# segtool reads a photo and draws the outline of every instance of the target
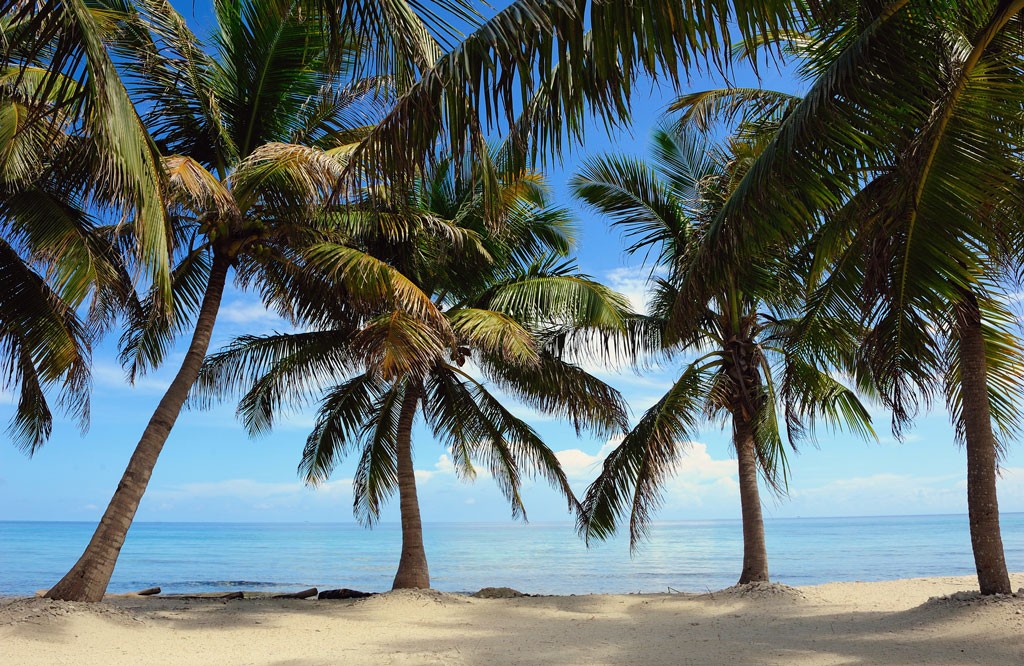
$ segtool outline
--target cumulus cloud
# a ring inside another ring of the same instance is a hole
[[[676,518],[685,515],[685,511],[697,507],[711,507],[724,506],[727,512],[737,501],[738,485],[735,459],[714,459],[705,443],[691,442],[685,449],[663,489],[665,502],[659,518]],[[576,448],[557,452],[558,457],[567,475],[580,492],[596,477],[605,458],[620,443],[619,438],[608,441],[596,454],[589,454]]]
[[[286,495],[308,492],[307,488],[299,482],[283,483],[275,483],[261,482],[249,479],[229,479],[220,481],[187,483],[165,489],[154,489],[150,494],[158,499],[167,500],[173,499],[224,498],[228,497],[240,499],[264,499]]]
[[[927,475],[880,473],[833,480],[808,487],[800,487],[798,474],[789,496],[772,507],[772,499],[766,492],[761,495],[769,515],[881,515],[897,513],[938,513],[966,511],[963,474]],[[352,499],[350,478],[343,478],[310,489],[299,482],[266,482],[244,479],[191,483],[165,488],[155,488],[146,496],[151,512],[162,515],[191,510],[199,515],[260,515],[276,519],[296,519],[302,516],[334,520],[348,515]],[[656,515],[657,520],[740,517],[736,461],[730,456],[716,457],[706,443],[692,442],[680,458],[674,473],[663,489],[664,503]],[[505,517],[507,506],[485,469],[479,469],[475,485],[459,482],[449,454],[443,454],[416,470],[425,520],[492,520]],[[614,438],[592,454],[576,447],[555,452],[576,492],[580,495],[599,472],[602,461],[620,442]],[[533,519],[566,520],[563,500],[541,480],[526,483],[525,497]],[[1003,469],[999,487],[1003,511],[1017,511],[1024,507],[1024,467],[1008,467]],[[397,520],[397,505],[392,501],[384,520]]]
[[[248,479],[230,479],[208,482],[192,482],[166,488],[155,488],[146,496],[163,503],[186,500],[228,499],[246,501],[261,501],[291,499],[310,496],[316,494],[327,496],[351,495],[352,478],[330,481],[311,488],[300,481],[288,482],[265,482]]]
[[[1024,510],[1024,467],[1002,467],[998,484],[999,499],[1003,510],[1018,511]]]
[[[635,311],[641,313],[647,313],[647,301],[648,269],[641,266],[635,267],[623,267],[614,269],[606,274],[606,283],[615,290],[626,296]]]
[[[138,394],[155,395],[163,394],[167,389],[170,383],[170,379],[165,379],[158,376],[148,375],[138,376],[133,384],[129,384],[123,369],[118,365],[103,361],[93,364],[92,375],[96,386],[108,389],[121,389],[133,391]]]
[[[791,489],[790,502],[787,513],[801,513],[805,515],[878,515],[958,512],[966,510],[966,498],[960,475],[923,476],[889,473],[874,474],[834,480],[816,487]]]
[[[621,441],[621,437],[610,439],[596,454],[589,454],[579,449],[567,449],[556,452],[556,456],[567,476],[572,481],[586,480],[590,481],[599,474],[600,467],[606,457]]]
[[[420,470],[416,470],[415,474],[417,482],[426,483],[438,477],[455,477],[455,470],[454,465],[447,454],[441,454],[432,469]]]
[[[287,327],[287,323],[276,314],[267,309],[261,301],[248,298],[236,298],[221,306],[218,316],[218,320],[224,323],[243,326],[248,330],[261,330],[273,328],[282,328]]]

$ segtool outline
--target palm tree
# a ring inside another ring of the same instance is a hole
[[[320,247],[314,264],[327,272],[344,263],[352,245],[374,250],[437,306],[439,317],[431,321],[410,315],[399,301],[340,320],[307,322],[306,332],[242,338],[208,360],[198,395],[208,398],[236,389],[246,390],[238,411],[251,434],[268,431],[276,412],[290,404],[302,403],[323,389],[316,424],[308,437],[299,470],[309,484],[323,482],[346,454],[360,454],[354,480],[355,514],[366,525],[374,524],[388,495],[399,494],[403,545],[393,588],[430,587],[411,450],[413,425],[418,413],[449,453],[459,477],[473,479],[476,464],[483,464],[511,504],[513,516],[526,516],[520,490],[522,475],[539,472],[575,506],[577,502],[555,455],[528,424],[513,414],[481,377],[542,412],[569,418],[576,426],[604,434],[624,431],[626,409],[618,392],[565,359],[565,341],[588,334],[619,335],[629,314],[622,297],[575,271],[564,259],[572,243],[566,211],[547,206],[539,178],[502,158],[490,169],[500,181],[501,226],[490,226],[479,165],[442,159],[406,195],[401,188],[368,192],[363,205],[375,212],[371,226],[355,213],[348,223],[353,235],[348,247]],[[393,232],[380,239],[380,219]]]
[[[744,261],[737,239],[747,240],[743,252],[816,234],[818,241],[811,280],[821,284],[811,299],[813,311],[855,313],[870,332],[861,351],[880,393],[893,412],[893,429],[899,434],[920,408],[941,393],[951,413],[958,438],[966,444],[969,520],[981,593],[1011,593],[1000,535],[996,487],[998,451],[1020,432],[1023,392],[1018,376],[1023,356],[1012,318],[1001,303],[1005,277],[1017,273],[1021,260],[1020,144],[1024,128],[1019,111],[1024,43],[1020,41],[1023,2],[941,3],[902,1],[882,5],[864,2],[837,3],[810,33],[803,68],[813,86],[781,124],[779,132],[715,220],[692,271],[723,272]],[[684,302],[699,303],[703,284],[690,282]]]
[[[319,209],[343,169],[347,147],[359,138],[373,113],[375,81],[345,82],[344,59],[332,68],[327,35],[293,3],[236,1],[216,4],[219,36],[210,55],[169,5],[157,1],[144,3],[145,16],[124,15],[120,48],[125,55],[133,100],[148,111],[144,120],[156,143],[163,147],[162,180],[168,214],[173,223],[172,248],[175,261],[171,277],[172,308],[162,307],[160,285],[130,311],[129,327],[122,339],[122,358],[132,377],[159,363],[177,334],[185,332],[194,316],[193,334],[182,364],[145,429],[119,485],[83,555],[67,575],[47,593],[53,599],[100,600],[162,448],[201,368],[231,268],[247,283],[258,282],[263,269],[278,275],[310,238],[330,237],[330,228],[319,228]],[[114,242],[130,243],[134,225],[126,225]]]
[[[873,436],[869,416],[854,393],[830,374],[842,359],[848,359],[856,341],[852,328],[820,320],[814,328],[803,327],[798,319],[802,289],[792,254],[783,248],[751,258],[746,268],[735,271],[713,288],[697,319],[681,323],[673,318],[680,285],[687,277],[691,255],[699,246],[707,228],[756,154],[759,146],[734,139],[724,146],[709,145],[685,134],[659,130],[654,137],[653,163],[613,155],[590,160],[570,183],[577,196],[622,228],[631,242],[628,252],[656,252],[659,276],[655,280],[646,330],[669,356],[684,354],[691,358],[670,390],[648,411],[605,460],[601,473],[587,491],[579,527],[585,539],[610,537],[622,515],[629,513],[631,546],[647,535],[650,517],[660,501],[660,490],[703,420],[730,422],[738,466],[745,555],[739,584],[769,580],[769,572],[758,486],[758,473],[774,491],[785,492],[788,475],[784,439],[794,446],[819,420],[834,428],[844,423],[860,435]]]

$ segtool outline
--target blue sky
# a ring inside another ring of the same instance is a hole
[[[230,402],[208,412],[184,411],[164,450],[137,518],[149,521],[352,521],[351,477],[354,460],[339,467],[329,483],[315,490],[302,486],[295,469],[313,417],[311,411],[297,414],[267,437],[251,441],[236,422]],[[843,434],[820,433],[818,447],[807,444],[791,458],[793,476],[788,498],[764,497],[767,517],[966,513],[964,452],[956,443],[945,412],[938,409],[922,415],[902,443],[887,436],[888,414],[875,410],[881,442],[867,443]],[[30,460],[8,442],[0,442],[0,520],[98,520],[138,438],[181,356],[181,344],[162,369],[128,386],[116,358],[115,335],[95,352],[92,428],[82,438],[68,419],[57,422],[51,441]],[[562,164],[548,170],[555,200],[574,209],[580,230],[579,263],[583,269],[642,303],[645,268],[624,253],[618,234],[570,200],[565,183],[587,155],[610,151],[642,155],[651,131],[673,94],[653,87],[635,97],[633,129],[609,136],[594,128],[583,147],[573,150]],[[711,425],[700,433],[667,489],[661,520],[739,517],[735,462],[727,432]],[[431,521],[508,521],[510,510],[492,482],[482,475],[471,485],[456,480],[443,450],[420,428],[414,442],[424,520]],[[529,421],[558,453],[578,493],[583,491],[612,442],[576,436],[569,426],[520,408],[517,412]],[[232,289],[226,295],[212,346],[215,350],[236,335],[287,329],[286,324],[265,311],[255,296]],[[670,386],[676,367],[639,374],[593,368],[622,391],[637,417]],[[1006,458],[999,490],[1002,511],[1024,511],[1024,448],[1014,444]],[[531,521],[569,521],[565,502],[540,481],[527,483],[524,498]],[[797,91],[800,85],[785,74],[764,71],[763,85]],[[193,2],[181,2],[185,16],[202,31],[207,19],[193,14]],[[13,411],[10,395],[0,395],[0,420],[6,421]],[[722,85],[709,78],[690,81],[690,91]],[[736,85],[758,85],[748,72],[734,77]],[[384,521],[397,520],[396,500],[385,509]],[[196,2],[196,11],[205,10],[206,2]]]

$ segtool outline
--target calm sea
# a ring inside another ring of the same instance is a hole
[[[734,584],[740,569],[742,546],[739,521],[690,521],[656,524],[649,541],[632,558],[624,537],[586,549],[569,524],[427,524],[425,535],[433,587],[449,592],[473,591],[486,586],[509,586],[528,593],[561,594],[691,591],[714,590]],[[109,588],[111,592],[131,591],[155,585],[176,593],[237,589],[270,591],[341,587],[377,591],[389,589],[400,549],[399,525],[381,525],[369,531],[352,524],[270,524],[138,523],[132,527]],[[974,574],[966,515],[853,518],[775,519],[766,522],[772,578],[792,586],[826,582]],[[91,535],[94,524],[61,522],[0,522],[0,595],[26,595],[52,584],[72,565]],[[1004,542],[1010,570],[1024,572],[1024,513],[1002,515]]]

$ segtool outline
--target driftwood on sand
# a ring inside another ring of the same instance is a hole
[[[246,593],[242,591],[201,593],[193,594],[161,594],[162,588],[158,586],[143,589],[136,592],[104,595],[107,599],[157,596],[161,598],[183,600],[233,600],[246,598]],[[268,598],[281,599],[357,599],[373,596],[377,593],[366,592],[345,588],[319,591],[315,586],[298,592],[272,595]],[[35,597],[44,597],[48,591],[44,589],[36,591]],[[256,594],[258,598],[267,596]]]
[[[304,590],[295,593],[274,595],[272,598],[279,599],[305,599],[318,596],[319,590],[315,587]]]
[[[105,598],[121,598],[141,596],[149,596],[158,595],[162,592],[160,587],[150,587],[132,593],[110,594],[104,595]],[[47,594],[49,590],[44,589],[35,591],[35,597],[43,597]]]
[[[320,592],[317,599],[355,599],[373,596],[376,593],[363,592],[346,588],[342,588],[338,589],[326,590]]]
[[[224,600],[243,599],[245,595],[240,591],[233,591],[235,592],[204,594],[180,595],[165,595],[161,598],[172,598],[178,600],[184,599],[187,600]]]

